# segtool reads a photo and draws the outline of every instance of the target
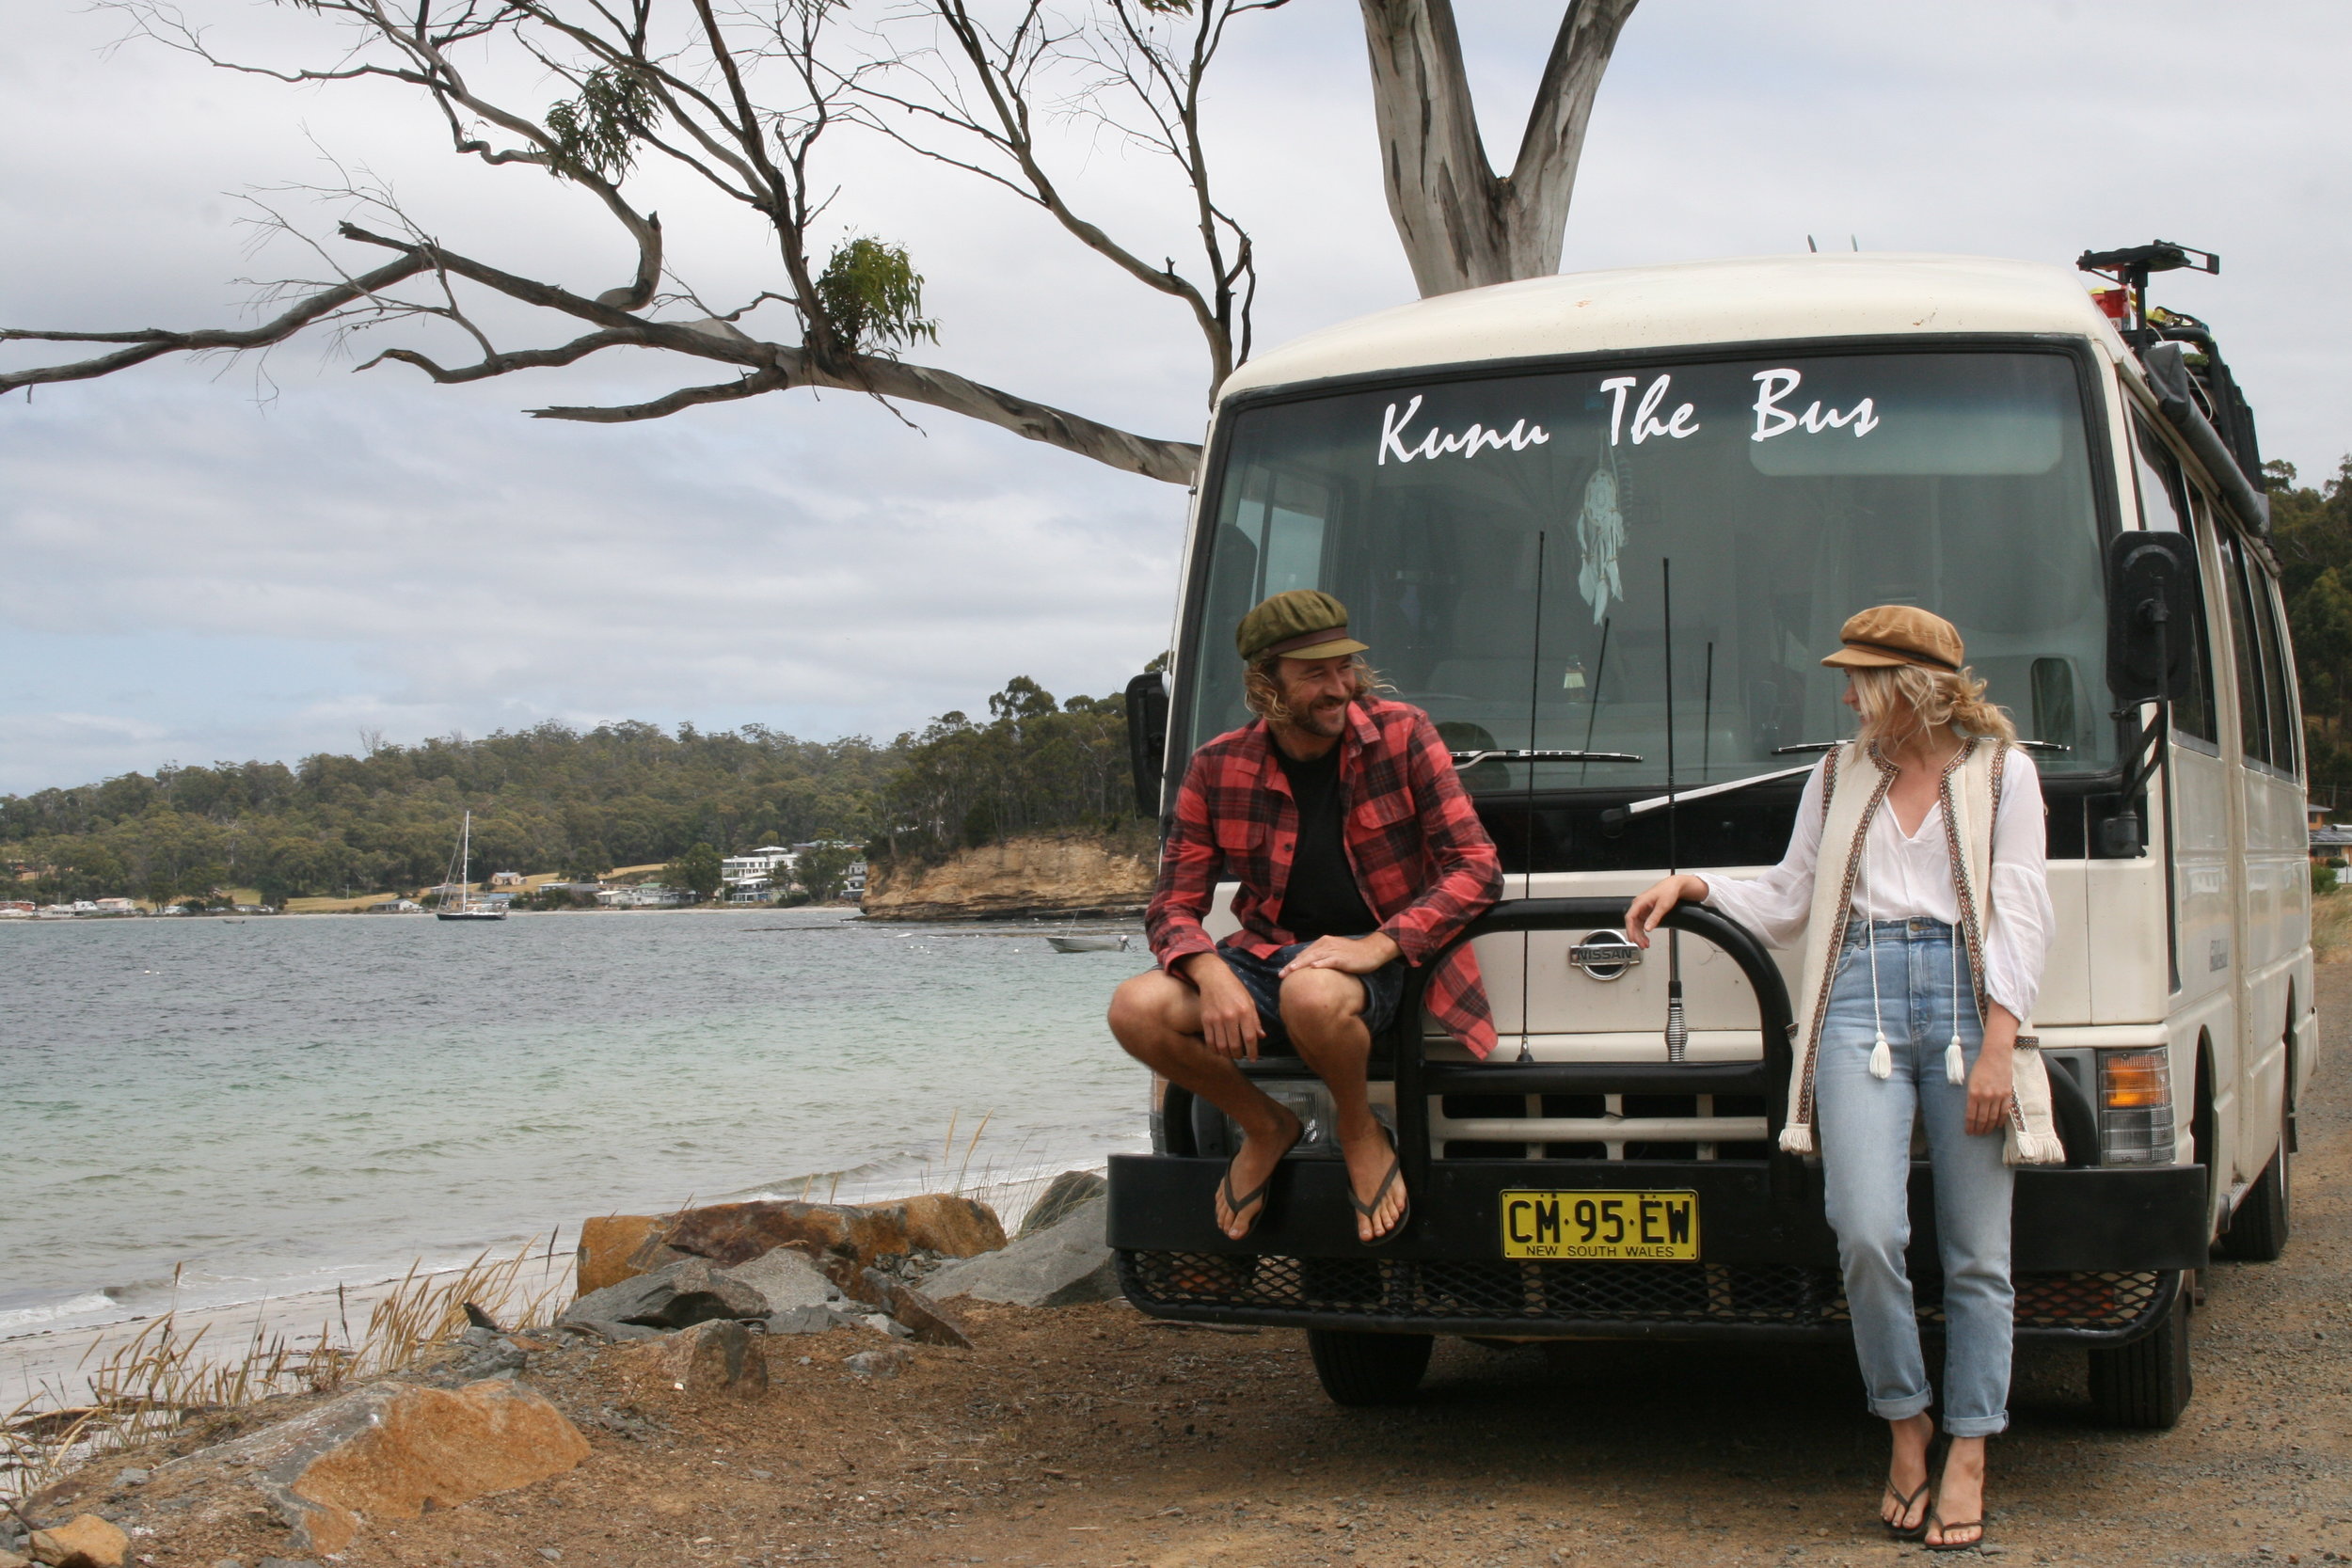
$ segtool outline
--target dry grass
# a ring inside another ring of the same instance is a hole
[[[2312,942],[2316,959],[2322,963],[2352,956],[2352,887],[2315,896],[2312,902]]]
[[[44,1486],[64,1470],[92,1456],[166,1435],[191,1418],[283,1395],[323,1393],[412,1367],[432,1347],[462,1333],[470,1303],[508,1328],[531,1326],[551,1319],[564,1286],[560,1276],[533,1291],[523,1286],[523,1271],[542,1251],[535,1242],[508,1258],[494,1260],[485,1253],[462,1269],[422,1274],[417,1267],[372,1307],[361,1330],[355,1335],[338,1291],[338,1312],[312,1336],[256,1331],[242,1347],[208,1341],[209,1326],[183,1335],[170,1310],[142,1325],[128,1341],[93,1345],[81,1365],[88,1393],[78,1401],[63,1386],[43,1386],[0,1418],[0,1498],[22,1497]]]

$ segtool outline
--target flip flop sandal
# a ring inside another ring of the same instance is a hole
[[[1240,1236],[1232,1236],[1219,1227],[1229,1240],[1245,1240],[1253,1233],[1264,1217],[1270,1198],[1269,1191],[1283,1161],[1303,1138],[1305,1129],[1303,1121],[1276,1159],[1264,1180],[1246,1196],[1236,1196],[1232,1186],[1233,1164],[1239,1158],[1238,1153],[1228,1164],[1218,1190],[1229,1213],[1239,1219],[1245,1212],[1255,1208]]]
[[[1987,1538],[1981,1519],[1946,1522],[1931,1506],[1924,1522],[1920,1540],[1926,1550],[1944,1552],[1974,1550],[1985,1544]],[[1932,1542],[1925,1540],[1925,1531],[1930,1528],[1945,1530],[1975,1529],[1979,1532],[1974,1539],[1963,1542]]]
[[[1898,1491],[1890,1479],[1884,1485],[1884,1493],[1898,1503],[1898,1518],[1907,1518],[1913,1509],[1933,1485],[1935,1478],[1931,1466],[1929,1475],[1918,1487],[1907,1496]],[[1905,1526],[1881,1515],[1881,1521],[1895,1540],[1916,1541],[1924,1537],[1932,1510],[1931,1506],[1921,1516],[1916,1524]]]
[[[1401,1156],[1396,1148],[1393,1134],[1382,1129],[1391,1149],[1391,1160],[1389,1169],[1369,1202],[1357,1198],[1351,1180],[1348,1190],[1349,1200],[1359,1216],[1369,1219],[1375,1214],[1391,1190],[1401,1179]],[[1390,1227],[1380,1235],[1368,1241],[1359,1241],[1359,1244],[1376,1247],[1385,1245],[1393,1241],[1404,1230],[1411,1217],[1411,1200],[1408,1193],[1404,1206]]]
[[[1944,1435],[1936,1433],[1931,1438],[1924,1458],[1926,1475],[1920,1486],[1906,1497],[1896,1488],[1890,1478],[1884,1484],[1885,1494],[1898,1501],[1899,1517],[1908,1517],[1912,1509],[1936,1482],[1940,1469],[1939,1461],[1946,1443]],[[1882,1517],[1881,1521],[1896,1540],[1917,1541],[1924,1537],[1932,1509],[1931,1503],[1915,1525],[1905,1527]]]

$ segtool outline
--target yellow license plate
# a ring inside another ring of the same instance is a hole
[[[1696,1260],[1699,1257],[1699,1217],[1696,1193],[1688,1191],[1504,1191],[1501,1204],[1503,1257],[1515,1259],[1664,1260]]]

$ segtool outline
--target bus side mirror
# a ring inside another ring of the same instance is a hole
[[[2190,695],[2195,666],[2197,562],[2192,540],[2179,531],[2132,531],[2117,534],[2106,552],[2108,626],[2106,671],[2109,689],[2122,705],[2174,700]]]
[[[1128,743],[1137,814],[1148,818],[1158,818],[1166,761],[1170,704],[1165,674],[1154,671],[1133,678],[1125,689]]]

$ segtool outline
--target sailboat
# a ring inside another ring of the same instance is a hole
[[[460,841],[452,863],[455,874],[453,878],[445,873],[443,887],[443,905],[436,910],[437,918],[445,921],[469,921],[504,920],[508,912],[503,906],[471,899],[467,893],[470,883],[469,861],[470,811],[465,814]],[[446,902],[451,887],[455,888],[456,905],[450,908]]]

